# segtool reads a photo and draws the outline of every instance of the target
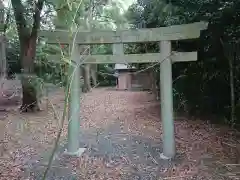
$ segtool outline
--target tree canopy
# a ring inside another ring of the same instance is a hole
[[[180,63],[174,64],[173,76],[176,80],[174,86],[175,103],[176,107],[189,112],[193,115],[217,115],[219,123],[222,116],[228,124],[230,121],[230,112],[233,107],[236,120],[235,124],[239,124],[239,116],[237,112],[239,105],[239,95],[238,91],[239,87],[239,32],[240,28],[239,23],[240,1],[231,1],[183,0],[172,0],[166,1],[160,0],[139,0],[130,7],[125,15],[134,28],[154,28],[156,27],[190,23],[200,21],[209,21],[209,26],[207,30],[203,31],[199,40],[193,40],[173,42],[173,48],[182,51],[198,50],[198,61],[190,63]],[[158,45],[151,44],[138,47],[139,52],[147,48],[152,48],[152,51],[156,51]],[[156,73],[160,67],[155,67]],[[233,88],[233,93],[230,92]]]
[[[172,43],[173,50],[184,51],[193,51],[198,50],[198,61],[189,63],[178,63],[173,65],[174,91],[176,109],[183,110],[195,115],[206,115],[213,114],[223,118],[229,123],[230,115],[234,108],[235,124],[239,124],[240,115],[238,115],[238,109],[240,106],[238,90],[240,86],[239,80],[239,42],[240,22],[239,24],[240,1],[232,0],[225,1],[201,0],[137,0],[128,8],[127,12],[123,12],[124,1],[89,0],[62,1],[45,0],[41,14],[40,29],[62,28],[67,29],[70,27],[85,29],[90,27],[96,30],[101,29],[130,28],[150,28],[203,21],[208,21],[209,25],[208,29],[202,32],[199,40],[178,41]],[[21,43],[17,38],[17,34],[19,26],[15,26],[14,11],[14,7],[21,7],[15,2],[21,2],[24,12],[26,28],[33,27],[35,8],[37,4],[35,1],[22,1],[12,1],[13,8],[9,7],[8,26],[6,33],[8,38],[7,58],[12,71],[19,72],[20,68],[12,65],[17,64],[21,66],[21,58],[20,47]],[[42,74],[41,76],[49,81],[61,82],[64,78],[64,65],[55,63],[47,60],[46,55],[58,53],[63,50],[57,45],[50,45],[39,43],[40,41],[37,44],[35,63],[35,69],[38,75]],[[128,44],[126,51],[129,53],[135,53],[158,52],[158,45],[154,43],[146,43],[144,44]],[[110,46],[101,45],[103,46],[92,46],[91,50],[93,54],[103,54],[112,52]],[[102,65],[97,68],[102,72],[109,71],[110,66],[104,66]],[[156,72],[157,82],[159,82],[159,66],[154,66],[154,72]],[[108,76],[99,75],[102,82],[105,78],[107,84]],[[144,68],[150,64],[141,65],[140,63],[139,68]],[[25,33],[30,33],[29,28]],[[53,68],[57,66],[61,68]]]

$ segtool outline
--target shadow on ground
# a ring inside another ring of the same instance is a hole
[[[160,154],[162,150],[162,146],[160,142],[156,142],[151,139],[147,139],[141,136],[129,135],[121,131],[121,123],[116,123],[109,126],[108,129],[102,130],[101,132],[97,131],[87,132],[82,132],[80,136],[80,141],[81,147],[85,147],[87,148],[83,155],[88,157],[88,161],[94,161],[97,159],[101,158],[103,162],[104,168],[109,170],[106,172],[102,172],[102,175],[107,177],[109,171],[121,165],[121,174],[119,178],[123,180],[145,179],[150,180],[159,179],[162,175],[160,173],[167,169],[173,164],[178,164],[181,160],[181,156],[177,156],[172,162],[160,159]],[[84,173],[85,174],[76,174],[71,167],[70,169],[68,164],[74,159],[62,154],[66,146],[61,146],[57,153],[57,157],[55,159],[47,179],[53,180],[84,179],[91,179],[88,177],[94,177],[97,179],[99,175],[94,167],[88,167]],[[43,162],[43,159],[28,166],[28,176],[31,175],[35,179],[41,179],[43,173],[46,168],[47,161]],[[45,167],[40,165],[45,164]]]
[[[175,160],[169,161],[160,159],[160,154],[162,151],[162,145],[159,139],[147,137],[136,133],[129,132],[125,129],[126,123],[126,118],[130,119],[136,116],[141,116],[148,111],[152,114],[154,114],[153,110],[155,111],[159,111],[159,106],[148,106],[157,103],[147,98],[142,96],[145,92],[137,93],[138,98],[128,98],[129,103],[135,104],[129,114],[114,116],[110,117],[114,117],[106,127],[96,127],[85,130],[82,130],[79,138],[81,146],[86,148],[86,150],[81,158],[75,158],[69,157],[63,154],[64,149],[66,148],[66,144],[60,146],[57,153],[48,176],[47,180],[93,179],[110,179],[133,180],[137,179],[146,180],[158,180],[163,175],[160,173],[165,173],[170,167],[181,162],[181,155],[177,155]],[[41,179],[45,169],[51,150],[44,154],[42,158],[28,163],[25,168],[25,178],[30,177],[35,180]],[[132,95],[128,92],[127,96],[131,97],[134,96],[134,91]],[[122,97],[124,92],[115,92],[113,93],[119,93]],[[123,111],[124,114],[123,108],[118,111]]]

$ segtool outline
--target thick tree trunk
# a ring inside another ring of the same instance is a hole
[[[40,27],[41,16],[40,16],[45,0],[38,0],[35,5],[35,8],[33,14],[33,21],[32,28],[29,28],[29,24],[27,22],[25,15],[26,10],[24,6],[23,5],[21,0],[11,0],[11,2],[14,12],[14,14],[17,26],[18,33],[20,44],[20,57],[22,69],[22,87],[23,93],[21,110],[24,111],[28,111],[29,109],[33,111],[35,110],[39,110],[37,94],[38,94],[36,87],[35,89],[36,83],[32,84],[33,79],[35,79],[34,70],[34,61],[36,53],[36,49],[37,33]]]
[[[20,108],[22,112],[28,112],[29,110],[34,111],[40,111],[39,100],[37,96],[37,92],[38,90],[30,83],[28,82],[32,79],[30,78],[35,78],[34,76],[32,77],[27,75],[23,75],[22,80],[22,90],[23,94],[22,99],[22,104]]]
[[[39,107],[40,102],[40,98],[39,100],[37,94],[41,94],[37,91],[39,91],[38,86],[35,82],[36,82],[36,76],[34,72],[34,60],[36,52],[36,41],[37,37],[33,37],[35,36],[29,38],[29,42],[27,43],[25,39],[25,43],[28,44],[26,47],[26,44],[25,47],[24,45],[22,51],[25,52],[22,59],[22,70],[23,68],[22,75],[22,80],[21,78],[22,84],[22,90],[23,94],[22,99],[22,106],[20,107],[21,111],[26,112],[30,110],[33,111],[39,111],[40,109],[40,105]],[[23,41],[22,44],[24,43]]]
[[[82,89],[83,92],[87,92],[91,90],[90,75],[90,65],[88,64],[84,64],[84,59],[81,59],[82,62],[80,63],[82,64],[81,69],[81,76],[83,77],[84,81],[84,83]],[[83,55],[88,55],[90,51],[89,46],[83,45],[81,45],[80,48],[80,54]]]
[[[84,67],[84,92],[89,92],[91,90],[90,75],[90,65],[89,64],[85,64]]]

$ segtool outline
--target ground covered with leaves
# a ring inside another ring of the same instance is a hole
[[[132,92],[116,91],[103,88],[99,88],[83,95],[81,105],[81,132],[79,139],[81,146],[87,148],[82,157],[76,158],[69,157],[63,154],[65,147],[65,139],[67,131],[67,121],[65,124],[61,140],[61,145],[54,160],[52,167],[48,175],[48,179],[112,179],[116,180],[153,179],[228,179],[232,178],[236,179],[240,177],[239,155],[235,147],[238,142],[237,132],[224,127],[204,123],[204,121],[187,119],[184,117],[176,117],[175,124],[175,131],[177,150],[177,154],[175,159],[171,161],[167,161],[161,160],[159,156],[162,150],[162,127],[160,117],[160,104],[154,99],[153,95],[146,92]],[[0,151],[1,155],[0,160],[0,180],[29,179],[40,179],[46,167],[49,155],[51,152],[59,127],[59,123],[53,112],[53,107],[60,116],[63,109],[64,99],[63,91],[59,90],[54,93],[49,95],[49,102],[43,101],[43,111],[36,113],[20,113],[12,106],[7,109],[7,113],[1,118],[0,125]]]

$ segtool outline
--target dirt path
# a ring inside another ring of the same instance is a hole
[[[173,177],[180,179],[189,179],[194,176],[197,179],[219,179],[224,176],[219,173],[225,174],[226,168],[221,168],[228,163],[234,163],[235,154],[234,150],[223,145],[227,138],[229,142],[229,136],[223,129],[208,125],[200,121],[179,120],[175,122],[177,149],[177,156],[172,162],[160,160],[159,155],[162,149],[160,111],[159,103],[155,101],[152,95],[145,92],[134,92],[112,91],[103,88],[94,90],[90,93],[84,94],[81,105],[81,132],[79,139],[81,146],[88,148],[81,158],[71,158],[63,155],[64,145],[59,148],[59,156],[55,158],[54,163],[47,179],[88,179],[92,180],[97,179],[131,180],[138,179],[157,179]],[[9,113],[8,118],[2,122],[2,127],[5,127],[2,136],[5,137],[7,146],[3,154],[3,157],[0,162],[2,167],[5,167],[1,174],[0,179],[26,179],[30,175],[34,180],[40,178],[46,167],[46,161],[52,148],[58,125],[57,120],[53,118],[53,112],[50,107],[48,111],[44,111],[36,114],[20,114],[16,112]],[[64,99],[62,90],[49,99],[59,113],[62,111]],[[66,122],[62,138],[62,142],[66,134],[67,124]],[[220,167],[216,170],[216,166]]]

